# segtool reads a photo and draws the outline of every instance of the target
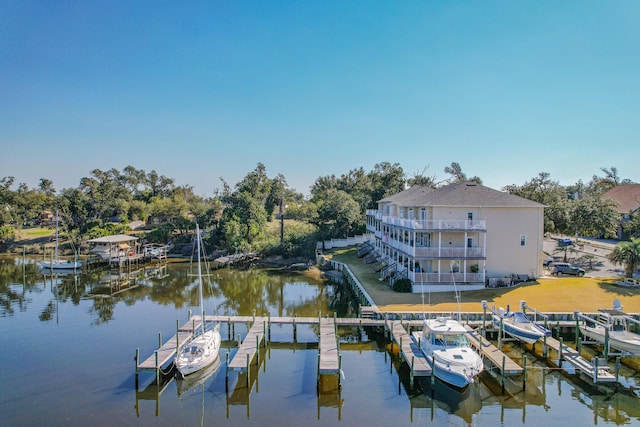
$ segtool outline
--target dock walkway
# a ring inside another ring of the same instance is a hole
[[[228,370],[244,372],[248,370],[251,363],[254,358],[258,353],[260,345],[265,337],[264,323],[261,318],[256,318],[256,320],[250,328],[243,342],[239,346],[238,350],[228,366]]]
[[[595,364],[581,356],[578,351],[561,343],[556,339],[552,337],[547,337],[546,341],[548,346],[558,352],[560,365],[564,361],[568,362],[581,372],[590,378],[594,383],[601,382],[615,382],[616,380],[615,376],[609,371],[609,368],[605,359],[597,359],[599,363],[597,369]]]
[[[475,348],[496,367],[505,375],[521,375],[523,372],[523,368],[521,367],[500,350],[487,340],[477,331],[466,325],[468,339],[471,345]]]

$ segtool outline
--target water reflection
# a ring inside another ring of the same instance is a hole
[[[388,340],[382,330],[341,327],[338,332],[346,377],[342,389],[317,394],[316,383],[317,355],[317,331],[312,327],[272,327],[266,348],[261,348],[259,363],[252,365],[249,375],[233,373],[226,382],[225,359],[236,351],[235,337],[247,333],[243,325],[222,329],[224,341],[219,368],[194,385],[179,384],[172,375],[146,379],[149,383],[139,392],[134,384],[132,356],[136,346],[144,346],[145,356],[158,347],[154,334],[161,330],[166,337],[175,332],[174,316],[198,305],[197,289],[188,263],[147,265],[135,271],[92,271],[79,274],[44,274],[32,263],[0,258],[0,331],[17,348],[28,349],[25,356],[16,352],[0,353],[0,417],[8,424],[47,424],[37,413],[54,414],[70,425],[86,425],[86,414],[107,420],[113,412],[121,414],[123,424],[148,425],[194,425],[203,423],[221,425],[282,425],[285,419],[292,425],[398,425],[444,424],[449,425],[534,425],[576,421],[602,425],[638,424],[640,417],[637,393],[638,378],[634,370],[622,369],[622,386],[603,390],[559,370],[551,369],[543,360],[517,344],[504,349],[520,365],[527,356],[528,371],[524,391],[521,377],[507,378],[504,387],[498,374],[487,369],[478,382],[461,394],[437,381],[433,386],[428,378],[411,382],[408,366],[387,350]],[[349,293],[343,287],[328,285],[314,277],[266,270],[242,271],[224,269],[211,271],[212,285],[204,290],[209,314],[256,315],[316,317],[319,311],[346,318],[357,313]],[[155,403],[155,411],[143,411],[146,400]],[[75,401],[75,395],[90,396]]]
[[[42,311],[40,320],[46,322],[55,319],[56,304],[71,301],[75,306],[85,299],[94,300],[90,312],[95,326],[112,321],[114,306],[122,302],[129,306],[148,300],[163,306],[171,306],[185,311],[198,305],[198,293],[189,263],[177,263],[145,265],[133,270],[117,269],[62,273],[39,270],[34,262],[20,262],[7,258],[0,258],[0,316],[12,316],[16,310],[25,311],[29,309],[30,300],[29,294],[47,289],[52,295],[52,299]],[[210,270],[211,284],[203,289],[207,314],[232,315],[249,315],[253,314],[279,316],[317,316],[319,311],[330,309],[342,317],[353,316],[357,310],[348,292],[341,288],[326,285],[320,279],[308,277],[301,279],[294,273],[287,275],[277,271],[255,269],[243,271],[228,269]]]

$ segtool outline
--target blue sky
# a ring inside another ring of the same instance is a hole
[[[421,172],[445,179],[444,167],[457,161],[468,176],[477,175],[492,188],[524,183],[544,171],[564,186],[602,174],[599,168],[616,166],[621,177],[639,182],[640,88],[640,2],[634,1],[307,1],[47,1],[7,0],[0,2],[0,177],[10,176],[33,187],[44,177],[53,180],[56,189],[74,187],[94,169],[135,167],[174,178],[177,185],[191,185],[199,195],[210,195],[221,186],[220,176],[233,186],[262,161],[270,178],[282,173],[290,186],[306,195],[316,178],[361,167],[370,172],[377,162],[399,163],[408,176]]]

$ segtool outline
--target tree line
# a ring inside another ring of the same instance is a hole
[[[312,255],[316,241],[362,234],[366,227],[366,210],[377,208],[377,201],[415,185],[436,188],[453,182],[472,181],[482,184],[482,179],[476,176],[468,177],[456,161],[444,168],[444,177],[426,174],[428,169],[408,175],[398,163],[380,162],[368,172],[361,166],[339,176],[329,175],[317,178],[310,189],[310,196],[306,197],[289,187],[283,174],[269,177],[265,166],[261,163],[233,186],[220,177],[223,186],[210,197],[197,196],[190,185],[178,186],[173,178],[128,166],[121,171],[114,168],[106,171],[95,169],[74,188],[66,188],[57,192],[52,181],[43,177],[34,189],[21,182],[14,190],[15,177],[0,178],[0,243],[10,244],[19,228],[39,224],[44,211],[59,212],[67,237],[76,242],[126,230],[126,223],[140,220],[152,229],[143,235],[146,241],[165,243],[169,241],[188,240],[195,220],[208,232],[207,244],[216,249],[227,251],[249,251],[288,256]],[[508,185],[501,190],[541,203],[545,205],[544,232],[563,234],[608,237],[614,237],[620,220],[615,203],[600,196],[614,186],[631,182],[619,177],[615,167],[601,169],[603,176],[594,175],[589,182],[563,186],[544,172],[521,185]],[[626,226],[631,234],[640,232],[640,219],[636,214]],[[288,223],[282,234],[268,232],[280,223],[286,218]]]

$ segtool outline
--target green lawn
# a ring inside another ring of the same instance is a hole
[[[593,312],[600,308],[610,308],[614,299],[619,299],[624,307],[624,311],[631,313],[640,313],[640,290],[623,288],[613,285],[614,279],[609,279],[582,277],[543,277],[534,283],[522,284],[512,288],[495,288],[461,292],[461,311],[476,312],[482,311],[481,301],[486,300],[490,306],[503,307],[510,305],[512,310],[518,310],[521,300],[526,301],[527,305],[543,312],[571,312],[576,311]],[[386,283],[378,280],[379,274],[371,272],[375,264],[365,264],[363,258],[357,258],[355,247],[328,251],[327,257],[339,262],[347,264],[363,285],[382,311],[397,312],[407,311],[418,312],[422,311],[422,298],[421,294],[398,293],[391,290]],[[455,294],[451,292],[425,294],[425,302],[433,311],[457,311]]]

